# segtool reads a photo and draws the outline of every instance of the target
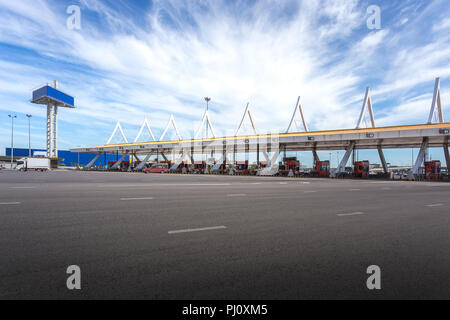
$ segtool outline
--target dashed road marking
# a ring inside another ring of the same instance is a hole
[[[172,231],[168,231],[168,234],[172,234],[187,233],[194,232],[207,231],[223,229],[227,229],[226,228],[225,226],[215,226],[213,227],[198,228],[192,229],[176,230]]]
[[[10,187],[10,189],[34,189],[37,187],[35,186],[25,186],[21,187]]]
[[[21,202],[0,202],[0,205],[17,205],[21,204]]]
[[[147,200],[152,200],[155,198],[151,197],[144,197],[142,198],[122,198],[119,200],[124,201],[132,201]]]
[[[231,197],[243,197],[248,195],[245,194],[229,194],[226,196]]]
[[[354,213],[348,213],[338,214],[336,215],[340,217],[349,216],[363,215],[366,213],[362,212],[352,212]]]
[[[310,191],[304,191],[305,194],[311,193],[315,193],[318,191],[312,190],[308,190]]]
[[[433,204],[425,205],[428,207],[440,207],[444,205],[441,203],[435,203],[437,204]]]

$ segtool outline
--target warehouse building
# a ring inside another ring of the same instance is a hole
[[[76,165],[84,166],[88,164],[96,155],[96,153],[81,153],[73,152],[65,150],[58,150],[58,157],[60,166],[78,166]],[[110,161],[117,161],[118,155],[106,154],[98,158],[95,162],[95,166],[104,166]],[[15,159],[29,156],[29,148],[14,148],[13,154]],[[34,155],[36,151],[39,153],[46,152],[46,149],[31,149],[31,154]],[[6,148],[5,151],[6,159],[9,159],[11,156],[11,148]]]

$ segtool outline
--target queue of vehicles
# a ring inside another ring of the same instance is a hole
[[[172,169],[172,161],[165,161],[148,164],[142,171],[147,174],[150,173],[168,173],[205,174],[209,173],[214,174],[253,175],[259,175],[262,170],[267,167],[268,162],[260,162],[259,165],[255,164],[251,165],[248,160],[244,161],[236,161],[233,166],[225,161],[218,166],[214,163],[208,163],[205,161],[195,161],[193,164],[184,162],[179,163],[176,169]],[[278,172],[275,176],[294,177],[330,177],[331,169],[329,161],[317,161],[312,169],[308,169],[302,168],[300,161],[295,157],[285,157],[282,161],[278,163]],[[350,167],[346,168],[345,176],[350,176],[358,178],[369,178],[369,176],[379,175],[370,170],[370,165],[368,161],[361,161],[355,163],[354,167]],[[122,163],[123,168],[117,170],[128,171],[129,163]]]

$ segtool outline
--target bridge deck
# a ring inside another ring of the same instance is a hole
[[[202,139],[196,139],[140,142],[134,143],[113,144],[83,148],[71,149],[72,152],[89,153],[125,153],[146,154],[152,151],[170,152],[179,148],[193,148],[194,153],[201,153],[207,150],[228,148],[233,145],[238,145],[238,152],[243,152],[239,148],[247,145],[254,153],[256,145],[277,144],[284,150],[291,151],[324,150],[336,150],[345,149],[352,140],[356,142],[355,149],[373,149],[380,145],[384,148],[420,148],[423,137],[429,137],[429,147],[441,147],[449,138],[450,123],[440,123],[438,124],[426,124],[368,128],[285,133],[221,137]]]

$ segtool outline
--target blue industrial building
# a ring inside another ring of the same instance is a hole
[[[97,154],[91,153],[76,153],[68,151],[62,150],[58,151],[59,164],[67,166],[77,166],[78,163],[83,166],[88,164]],[[98,166],[104,166],[110,161],[116,161],[121,157],[117,155],[106,154],[101,156],[96,160],[95,165]],[[14,148],[14,157],[29,157],[29,148]],[[32,155],[35,151],[42,152],[46,152],[46,149],[31,149]],[[11,148],[6,148],[5,153],[7,157],[11,155]]]

